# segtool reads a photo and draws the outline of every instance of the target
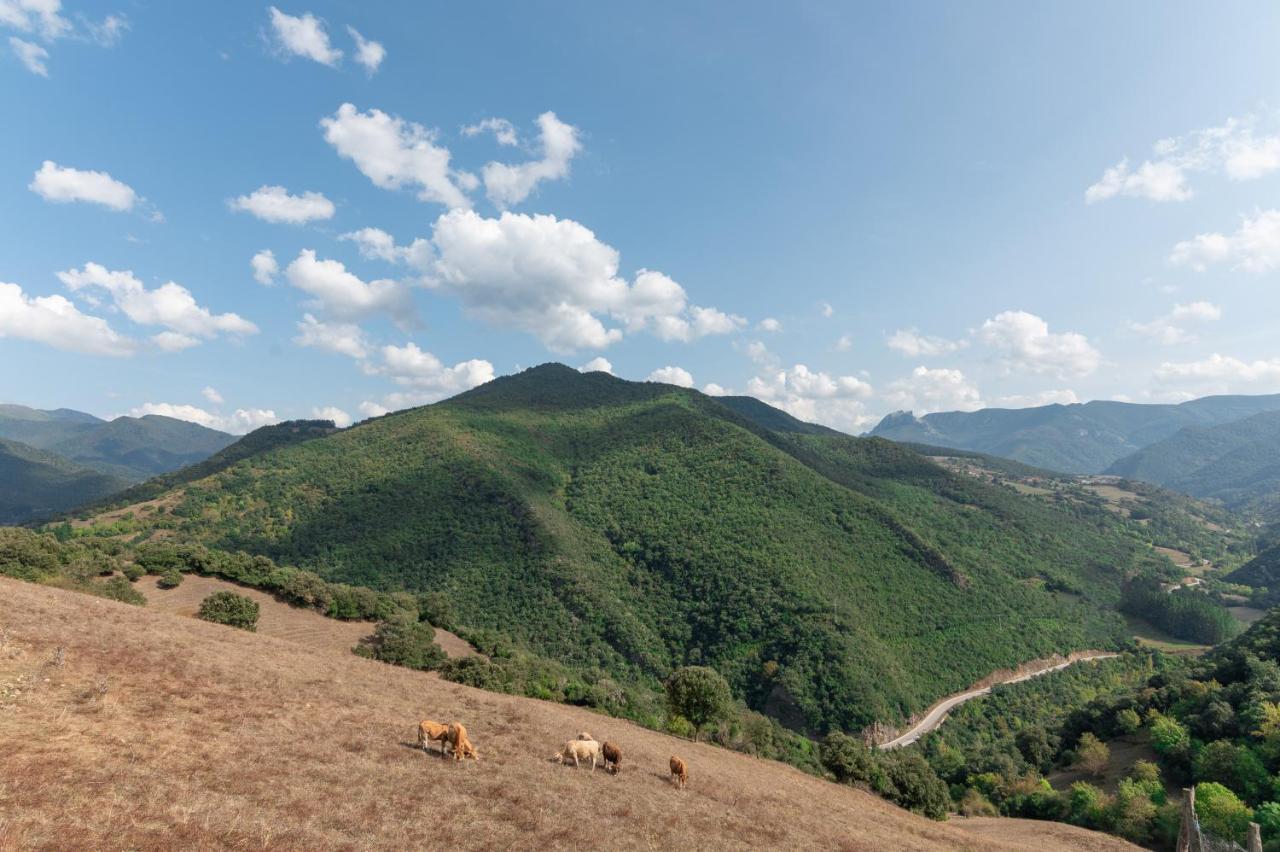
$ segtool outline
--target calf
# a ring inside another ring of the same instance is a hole
[[[688,773],[686,764],[682,759],[672,754],[670,761],[670,770],[673,783],[680,789],[684,788],[688,779]]]

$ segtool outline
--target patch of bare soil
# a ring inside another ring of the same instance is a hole
[[[0,702],[0,849],[528,849],[627,848],[913,850],[1132,850],[1126,843],[1062,826],[1014,821],[984,829],[933,822],[902,811],[867,793],[816,779],[787,766],[677,739],[578,708],[484,692],[332,650],[0,577],[0,683],[21,680],[22,688]],[[617,776],[553,764],[548,757],[581,729],[622,745],[624,770]],[[481,753],[480,762],[443,760],[414,747],[416,723],[423,718],[464,721]],[[680,792],[668,780],[667,759],[675,752],[690,765],[689,787]]]

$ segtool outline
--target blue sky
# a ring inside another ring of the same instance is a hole
[[[341,421],[438,399],[491,377],[550,360],[761,397],[802,417],[858,432],[896,408],[924,411],[1106,398],[1170,402],[1208,393],[1280,392],[1280,49],[1280,7],[1273,3],[664,3],[635,8],[595,3],[175,3],[0,0],[0,235],[0,399],[42,407],[69,406],[102,415],[166,412],[237,432],[274,419],[332,413]]]

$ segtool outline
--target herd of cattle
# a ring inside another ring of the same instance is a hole
[[[569,741],[550,759],[565,765],[571,758],[576,768],[583,762],[589,759],[594,772],[598,761],[603,761],[606,771],[616,775],[621,769],[622,749],[610,740],[602,743],[595,740],[590,733],[583,731],[575,739]],[[430,743],[439,741],[441,758],[445,756],[447,746],[452,752],[454,760],[461,760],[466,757],[479,761],[479,752],[470,741],[465,727],[458,721],[446,725],[430,720],[422,720],[418,729],[418,746],[428,752]],[[688,780],[688,767],[679,756],[672,755],[669,764],[672,783],[683,790]]]

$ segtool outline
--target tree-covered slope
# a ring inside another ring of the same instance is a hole
[[[1124,631],[1113,611],[1122,577],[1151,558],[1105,511],[1070,513],[952,474],[889,442],[765,427],[773,418],[736,410],[698,392],[544,365],[431,406],[388,415],[330,435],[251,456],[186,486],[172,512],[131,520],[130,532],[165,526],[168,538],[261,554],[340,580],[386,589],[444,592],[462,624],[501,631],[528,649],[584,671],[650,684],[679,664],[701,662],[716,666],[750,704],[802,730],[857,729],[874,719],[898,719],[998,668],[1052,652],[1115,644]]]
[[[1023,409],[985,409],[969,412],[939,412],[916,418],[906,411],[888,415],[870,434],[897,441],[973,450],[1005,457],[1055,471],[1071,473],[1100,473],[1117,460],[1174,434],[1184,427],[1211,426],[1236,421],[1265,411],[1280,411],[1280,395],[1262,396],[1219,396],[1202,398],[1177,405],[1150,405],[1105,401],[1066,405],[1057,404]]]
[[[77,465],[65,459],[18,442],[0,439],[0,524],[16,524],[55,514],[84,503],[99,499],[124,488],[127,484],[124,480]]]
[[[1210,427],[1187,428],[1114,463],[1107,472],[1155,483],[1197,497],[1218,500],[1229,508],[1274,516],[1280,511],[1280,412],[1266,412],[1234,422]]]

